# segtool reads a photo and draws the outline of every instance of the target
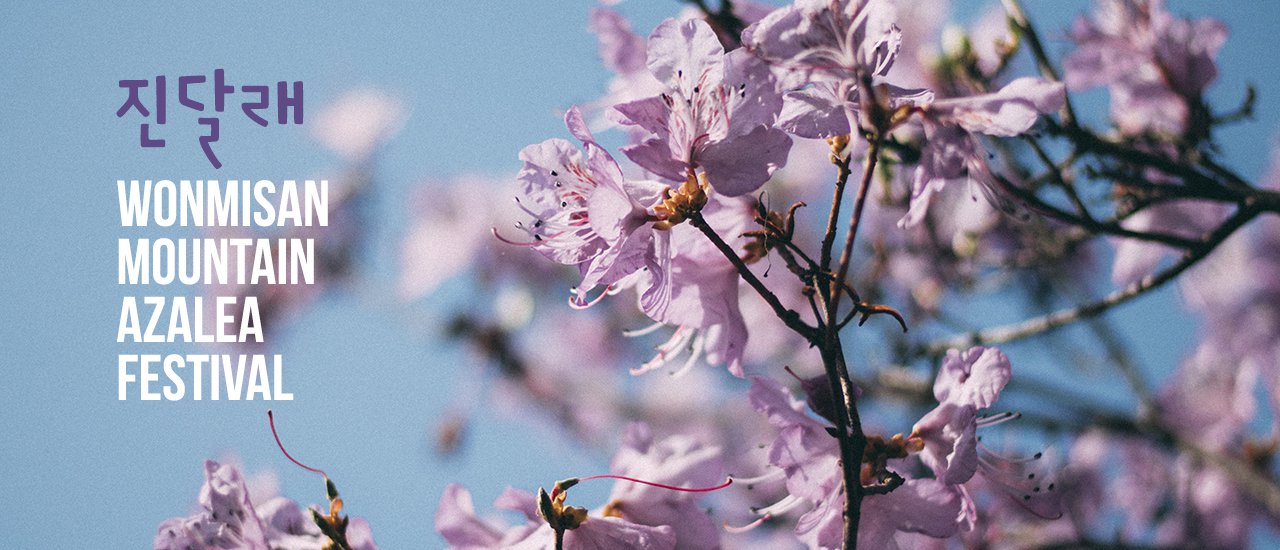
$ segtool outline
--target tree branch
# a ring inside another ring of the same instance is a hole
[[[851,174],[850,166],[852,154],[850,154],[842,158],[837,156],[838,153],[833,151],[833,159],[838,171],[838,175],[835,187],[834,194],[827,224],[821,246],[820,267],[824,270],[830,269],[832,258],[832,253],[844,190],[847,184],[848,179]]]
[[[770,306],[778,317],[791,329],[812,342],[816,342],[816,329],[803,322],[798,313],[785,307],[773,292],[766,287],[763,283],[750,269],[736,253],[707,223],[700,212],[689,214],[687,219],[693,226],[701,231],[734,266],[742,277]]]
[[[1166,284],[1203,259],[1228,237],[1258,214],[1256,209],[1246,208],[1238,211],[1209,235],[1179,261],[1163,271],[1148,276],[1124,289],[1116,291],[1097,301],[1061,310],[1039,317],[1008,325],[993,327],[926,344],[919,351],[931,356],[940,355],[948,349],[968,346],[1006,343],[1053,330],[1083,319],[1093,317]]]
[[[882,144],[881,139],[877,138],[870,139],[870,146],[865,157],[863,174],[860,182],[848,231],[835,280],[837,284],[832,292],[832,310],[828,318],[829,322],[834,318],[843,287],[846,280],[851,261],[852,250],[856,239],[871,180],[873,176]]]

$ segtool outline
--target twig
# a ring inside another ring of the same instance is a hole
[[[820,265],[823,270],[831,269],[832,253],[844,190],[847,184],[848,179],[851,174],[850,165],[852,155],[850,154],[842,158],[838,157],[835,163],[838,170],[838,174],[831,208],[821,247]]]
[[[930,343],[923,346],[923,353],[931,356],[940,355],[948,349],[967,346],[1006,343],[1053,330],[1083,319],[1093,317],[1159,287],[1172,280],[1205,257],[1228,237],[1258,214],[1258,209],[1247,208],[1240,210],[1216,229],[1200,244],[1188,252],[1180,261],[1160,272],[1146,277],[1097,301],[1062,310],[1013,324],[989,328]]]
[[[798,313],[785,307],[773,292],[766,287],[737,254],[707,223],[700,212],[689,214],[687,219],[695,227],[701,231],[734,266],[742,277],[770,306],[778,317],[790,328],[813,343],[816,337],[816,329],[803,322]]]
[[[1168,233],[1135,231],[1126,228],[1114,220],[1100,221],[1069,212],[1046,202],[1031,191],[1019,187],[998,174],[994,179],[999,184],[1001,189],[1020,200],[1033,210],[1045,215],[1073,225],[1079,226],[1091,232],[1159,243],[1183,249],[1193,249],[1199,246],[1199,241]]]
[[[865,158],[863,174],[859,186],[850,223],[836,277],[838,284],[842,285],[846,280],[851,261],[852,251],[857,235],[871,180],[873,176],[881,147],[881,140],[877,137],[869,140],[870,145]],[[837,285],[832,292],[832,310],[828,320],[834,317],[843,287]]]
[[[1249,190],[1242,190],[1235,186],[1225,186],[1213,178],[1185,164],[1161,155],[1135,148],[1129,145],[1106,140],[1085,129],[1075,126],[1057,126],[1050,121],[1046,126],[1049,131],[1066,137],[1074,144],[1079,152],[1092,152],[1142,166],[1153,168],[1172,176],[1179,177],[1187,186],[1199,186],[1210,189],[1217,188],[1236,200],[1242,200],[1249,196]]]
[[[1038,159],[1043,163],[1050,178],[1067,196],[1082,218],[1091,223],[1097,223],[1096,219],[1088,209],[1076,191],[1074,186],[1062,172],[1063,168],[1054,162],[1035,137],[1027,135],[1023,138],[1030,146]],[[1071,166],[1076,161],[1075,156],[1071,155],[1062,166]]]
[[[1100,342],[1113,363],[1127,381],[1142,407],[1141,413],[1146,414],[1154,411],[1155,403],[1154,397],[1141,372],[1126,349],[1117,332],[1105,317],[1096,317],[1089,320],[1087,324]]]
[[[853,383],[845,361],[842,343],[839,337],[839,331],[830,318],[833,308],[828,300],[833,292],[829,285],[819,285],[816,294],[820,306],[828,316],[823,322],[822,340],[820,350],[826,375],[833,398],[835,428],[834,434],[837,439],[841,458],[842,483],[845,493],[845,500],[843,508],[843,548],[850,549],[856,548],[861,502],[864,495],[861,479],[861,467],[866,441],[865,435],[862,431]]]
[[[1210,156],[1202,154],[1198,160],[1200,164],[1224,180],[1227,185],[1239,190],[1251,191],[1255,189],[1246,181],[1232,171],[1216,163]]]
[[[1027,17],[1018,0],[1004,0],[1003,4],[1009,18],[1017,28],[1019,33],[1029,46],[1039,68],[1045,77],[1055,82],[1062,82],[1059,73],[1052,65],[1036,30]],[[1069,126],[1075,126],[1077,118],[1069,94],[1064,100],[1063,121]]]

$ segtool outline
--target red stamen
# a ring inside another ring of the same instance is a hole
[[[607,285],[600,295],[593,299],[586,300],[576,295],[571,295],[568,300],[569,302],[569,307],[576,310],[584,310],[599,303],[601,301],[608,296],[615,286],[612,285]]]
[[[614,474],[604,474],[579,478],[578,482],[599,479],[614,479],[632,482],[675,491],[695,493],[715,491],[730,486],[733,482],[733,478],[727,478],[724,483],[716,486],[697,488],[689,488],[673,486]],[[552,499],[557,495],[557,490],[553,488]]]
[[[752,530],[758,527],[768,520],[772,518],[772,515],[767,514],[743,526],[734,526],[730,525],[726,522],[721,526],[725,531],[734,534],[741,534]]]
[[[540,241],[526,242],[515,241],[505,237],[499,233],[496,227],[491,227],[491,232],[495,238],[502,242],[510,245],[526,247],[532,247],[542,243],[538,242]]]
[[[274,422],[273,411],[269,409],[267,413],[271,430],[277,444],[282,452],[291,462],[304,469],[321,475],[328,479],[327,474],[322,470],[306,466],[290,455],[283,445],[279,436]]]

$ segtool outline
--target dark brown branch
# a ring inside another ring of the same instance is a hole
[[[850,223],[836,277],[836,281],[841,285],[846,281],[851,261],[852,251],[859,228],[871,181],[873,177],[882,144],[880,138],[872,138],[866,155],[863,174],[859,186]],[[843,286],[838,286],[832,290],[832,310],[827,319],[834,318]]]
[[[1069,212],[1046,202],[1033,192],[1016,186],[1003,177],[996,174],[995,179],[1003,191],[1012,195],[1036,212],[1082,228],[1091,232],[1159,243],[1179,248],[1190,249],[1197,247],[1199,243],[1195,240],[1176,235],[1159,232],[1145,232],[1135,231],[1125,228],[1116,221],[1100,221]]]
[[[1212,177],[1196,170],[1191,166],[1165,156],[1136,148],[1130,145],[1106,140],[1086,129],[1076,126],[1059,126],[1051,122],[1046,126],[1050,132],[1064,136],[1072,142],[1079,153],[1090,152],[1140,166],[1152,168],[1180,179],[1187,187],[1198,187],[1204,190],[1218,190],[1221,194],[1222,200],[1242,201],[1250,195],[1249,190],[1243,190],[1234,186],[1230,187],[1225,186]]]
[[[820,264],[821,268],[825,270],[830,269],[832,258],[832,253],[844,190],[851,172],[850,168],[851,154],[842,158],[836,157],[833,163],[837,166],[838,174],[829,216],[821,247]],[[833,151],[833,155],[838,154]]]
[[[1056,184],[1066,195],[1076,209],[1080,217],[1091,223],[1096,223],[1097,221],[1082,200],[1073,185],[1063,173],[1063,168],[1054,162],[1035,137],[1027,135],[1023,138],[1030,146],[1038,159],[1043,163],[1050,181]],[[1076,161],[1073,155],[1067,159],[1063,166],[1070,166]]]
[[[940,355],[948,349],[974,345],[984,345],[1010,342],[1053,330],[1080,320],[1096,316],[1146,293],[1167,283],[1204,258],[1228,237],[1258,214],[1257,209],[1241,209],[1216,229],[1179,261],[1165,270],[1146,277],[1097,301],[1077,306],[1009,325],[989,328],[930,343],[924,346],[923,353],[931,356]]]
[[[842,485],[845,491],[845,500],[843,508],[843,547],[847,549],[856,548],[861,502],[864,495],[861,478],[862,457],[866,446],[866,437],[861,428],[860,417],[855,399],[856,392],[844,356],[843,348],[837,328],[830,317],[834,308],[829,300],[834,291],[829,284],[819,284],[816,294],[820,307],[828,317],[823,319],[820,350],[827,379],[832,393],[835,422],[834,434],[838,441],[841,458]]]
[[[707,223],[700,212],[689,214],[688,220],[693,226],[701,231],[734,266],[742,277],[770,306],[778,317],[791,329],[812,342],[816,340],[816,329],[803,322],[798,313],[785,307],[773,292],[767,288],[738,255]]]
[[[741,34],[747,25],[734,13],[732,0],[722,0],[718,10],[712,10],[705,0],[686,0],[686,2],[691,3],[703,13],[705,19],[715,32],[727,51],[735,49],[741,46]]]

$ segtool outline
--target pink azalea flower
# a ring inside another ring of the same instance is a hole
[[[847,82],[815,81],[798,90],[790,91],[785,94],[784,106],[777,122],[778,127],[800,137],[824,139],[853,133],[850,121],[856,121],[859,104],[859,91]],[[891,108],[907,105],[924,105],[933,101],[934,93],[926,89],[909,89],[886,85],[889,95],[888,102]]]
[[[646,268],[658,273],[665,268],[657,263],[667,245],[669,233],[653,231],[654,218],[648,206],[656,203],[667,186],[661,183],[625,180],[617,163],[594,139],[575,106],[566,113],[566,123],[572,134],[582,142],[587,152],[587,157],[563,139],[551,139],[525,148],[519,156],[525,164],[518,177],[523,187],[524,198],[517,200],[532,220],[518,225],[533,239],[526,244],[558,263],[578,266],[583,278],[577,289],[576,301],[585,305],[587,292],[599,285],[634,285],[634,275]],[[663,285],[655,285],[655,292],[662,291]]]
[[[1243,427],[1254,414],[1253,386],[1261,381],[1269,394],[1273,409],[1280,410],[1280,223],[1273,217],[1264,217],[1220,245],[1211,255],[1188,271],[1180,281],[1180,289],[1189,308],[1206,317],[1201,342],[1191,357],[1184,361],[1173,381],[1163,392],[1175,401],[1169,405],[1186,409],[1167,411],[1175,425],[1186,426],[1184,433],[1208,446],[1219,448],[1239,437]],[[1276,157],[1269,173],[1262,178],[1264,188],[1280,189],[1280,157]],[[1199,212],[1186,218],[1190,224],[1204,223],[1205,212]],[[1214,399],[1229,399],[1230,407],[1206,407]],[[1220,216],[1225,214],[1225,208],[1213,207],[1212,212]],[[1210,397],[1196,398],[1207,390]]]
[[[956,518],[960,511],[961,501],[958,490],[932,479],[909,479],[889,494],[864,496],[857,540],[858,548],[898,549],[894,538],[897,533],[916,533],[940,540],[957,534]],[[844,500],[844,490],[833,491],[815,508],[801,517],[797,525],[796,532],[802,542],[812,549],[833,550],[843,548],[843,523],[842,508]]]
[[[205,462],[205,482],[199,493],[199,511],[185,518],[172,518],[161,524],[154,540],[154,548],[158,550],[183,550],[196,548],[313,550],[330,541],[314,523],[309,515],[302,512],[296,503],[279,497],[268,500],[257,509],[250,498],[250,492],[239,470],[233,466],[210,461]],[[363,519],[353,518],[347,528],[347,540],[356,550],[376,550],[368,524]]]
[[[602,115],[614,105],[631,102],[663,93],[666,88],[648,70],[646,63],[646,42],[644,37],[635,34],[630,23],[619,12],[606,8],[598,7],[592,9],[589,17],[588,28],[597,38],[599,45],[599,54],[605,67],[615,74],[609,82],[604,96],[590,102],[585,109],[591,114],[591,124],[593,128],[603,128],[617,123]]]
[[[892,67],[886,77],[897,84],[911,88],[935,88],[934,65],[939,55],[938,46],[949,15],[952,11],[952,2],[948,0],[894,0],[893,4],[896,11],[896,24],[901,34],[901,42],[906,49],[896,56]],[[984,29],[979,22],[972,26],[974,34]],[[992,12],[1004,13],[997,7],[992,8]]]
[[[536,514],[536,504],[532,494],[508,487],[494,502],[495,508],[521,512],[525,517],[525,523],[509,527],[480,519],[476,514],[470,493],[460,485],[452,484],[446,487],[438,506],[435,518],[436,530],[452,548],[460,550],[473,549],[507,548],[527,539],[544,523]]]
[[[636,524],[612,517],[592,518],[576,529],[566,531],[564,538],[564,550],[602,550],[623,548],[645,550],[674,550],[676,546],[676,539],[671,526],[653,527]],[[550,526],[545,524],[518,543],[505,548],[511,550],[555,550],[554,533]]]
[[[1150,540],[1155,545],[1175,547],[1212,548],[1246,548],[1256,520],[1260,518],[1262,509],[1242,492],[1239,487],[1217,468],[1182,457],[1172,457],[1163,449],[1147,441],[1117,438],[1112,444],[1121,447],[1121,473],[1112,483],[1117,507],[1124,517],[1126,539],[1138,541]]]
[[[617,10],[601,7],[592,8],[589,18],[588,29],[597,36],[600,57],[605,67],[614,73],[604,96],[591,102],[586,110],[591,113],[608,109],[615,105],[634,101],[666,93],[667,87],[656,79],[648,70],[646,58],[646,39],[634,33],[630,23]],[[747,1],[739,0],[732,3],[733,13],[744,23],[749,24],[759,20],[772,11],[774,7]],[[702,10],[688,5],[677,17],[683,21],[705,18]],[[597,119],[593,116],[591,122],[593,128],[602,128],[616,123],[604,117]],[[644,129],[633,127],[638,133],[632,136],[638,141],[643,140]]]
[[[410,200],[410,220],[400,247],[400,270],[399,295],[405,299],[414,300],[430,294],[451,278],[477,264],[492,263],[485,253],[500,245],[504,253],[508,248],[493,241],[489,231],[500,220],[504,223],[519,212],[506,212],[509,201],[493,201],[490,195],[498,188],[490,179],[474,176],[465,176],[449,182],[432,182],[416,190]],[[510,267],[528,268],[529,262],[520,262],[513,257],[502,259]]]
[[[658,26],[649,38],[647,64],[649,71],[666,89],[659,95],[614,106],[619,123],[635,126],[653,136],[640,143],[623,148],[623,152],[638,165],[668,180],[682,181],[696,168],[703,170],[712,187],[727,196],[738,196],[757,190],[776,169],[784,165],[791,143],[787,134],[771,126],[781,106],[781,98],[769,67],[745,51],[736,50],[727,54],[711,28],[702,20],[681,21],[669,19]]]
[[[1195,200],[1176,200],[1150,206],[1127,217],[1121,224],[1124,228],[1133,231],[1162,233],[1180,236],[1190,239],[1198,239],[1211,230],[1224,218],[1229,209],[1219,204]],[[1115,249],[1115,257],[1112,269],[1112,280],[1115,285],[1124,286],[1135,283],[1152,273],[1165,258],[1177,256],[1179,251],[1157,243],[1135,239],[1115,238],[1113,242]]]
[[[903,88],[880,81],[892,67],[902,43],[902,34],[895,21],[898,12],[890,2],[882,0],[800,0],[793,5],[777,10],[744,32],[744,44],[763,59],[791,73],[786,79],[792,90],[787,92],[777,126],[797,136],[822,139],[849,134],[858,125],[861,77],[868,77],[888,91],[887,103],[892,107],[923,104],[932,100],[933,94],[929,90]]]
[[[565,531],[564,548],[571,549],[638,548],[660,550],[679,548],[711,550],[719,547],[720,530],[697,503],[693,494],[620,480],[615,485],[607,505],[588,516],[579,526]],[[501,548],[517,549],[554,548],[555,534],[549,524],[538,516],[535,496],[530,493],[509,488],[493,504],[497,508],[520,512],[526,521],[510,527],[480,519],[476,515],[469,492],[457,485],[450,485],[445,491],[436,513],[436,529],[451,546],[458,549]],[[702,487],[718,485],[724,478],[719,448],[706,446],[689,437],[677,436],[655,441],[649,428],[641,423],[628,426],[612,465],[614,474],[675,487]]]
[[[763,377],[754,377],[749,399],[757,410],[767,415],[770,423],[780,431],[769,451],[769,463],[781,470],[789,496],[776,504],[759,510],[760,515],[776,516],[807,505],[812,506],[798,521],[795,534],[811,548],[842,548],[842,514],[844,491],[841,484],[837,442],[827,431],[827,425],[805,414],[803,402],[797,400],[777,382]],[[935,479],[907,479],[903,484],[888,494],[865,496],[863,502],[858,537],[858,547],[891,548],[894,534],[898,532],[922,533],[931,537],[946,538],[958,533],[963,494],[958,489]],[[762,480],[774,479],[773,475],[765,475]]]
[[[1177,372],[1157,396],[1163,422],[1171,429],[1209,449],[1228,450],[1238,445],[1256,411],[1254,395],[1259,377],[1258,365],[1245,361],[1218,338],[1212,336],[1197,347],[1193,355],[1183,362]]]
[[[910,209],[900,222],[903,227],[915,225],[923,218],[933,194],[941,190],[946,183],[964,177],[975,182],[993,204],[1007,211],[1014,208],[1010,200],[998,194],[995,179],[986,162],[986,153],[975,133],[1007,138],[1027,132],[1041,115],[1060,109],[1065,101],[1065,91],[1062,85],[1031,77],[1024,77],[1013,81],[997,92],[984,95],[935,101],[923,109],[922,116],[926,139],[921,161],[915,172]]]
[[[884,0],[797,0],[794,4],[775,11],[744,31],[743,44],[769,62],[806,73],[818,73],[843,81],[864,73],[883,77],[890,69],[901,46],[901,32],[895,23],[896,11],[891,2]]]
[[[332,104],[327,106],[307,123],[313,137],[324,146],[351,162],[363,162],[369,159],[379,146],[397,134],[407,118],[406,108],[400,100],[374,88],[347,92]]]
[[[742,360],[748,338],[748,331],[739,306],[739,275],[736,269],[699,230],[687,224],[680,224],[670,230],[669,282],[654,277],[647,285],[642,285],[642,310],[656,321],[678,327],[671,340],[661,346],[655,358],[632,372],[636,374],[661,367],[679,358],[684,350],[692,350],[683,367],[674,373],[683,372],[703,356],[711,364],[726,364],[730,372],[739,377],[744,375]],[[750,202],[745,199],[734,199],[712,194],[701,211],[708,224],[737,251],[743,250],[747,240],[741,235],[751,229],[753,217]],[[664,284],[666,292],[658,292],[658,286]]]
[[[591,10],[589,18],[588,29],[597,36],[599,44],[599,54],[606,68],[620,75],[627,75],[643,72],[646,67],[645,39],[634,33],[630,24],[620,13],[611,9],[596,7]]]
[[[250,501],[247,488],[238,469],[212,461],[205,461],[205,482],[199,493],[200,511],[190,517],[170,519],[161,525],[155,541],[155,548],[179,548],[193,544],[197,547],[267,549],[265,530]]]
[[[1180,133],[1187,129],[1190,101],[1198,101],[1205,88],[1217,77],[1215,59],[1227,36],[1227,29],[1221,22],[1208,18],[1194,20],[1178,19],[1169,14],[1160,0],[1102,0],[1097,3],[1097,12],[1092,19],[1078,18],[1070,34],[1079,48],[1064,60],[1066,84],[1074,90],[1106,85],[1111,93],[1111,116],[1123,133],[1130,134],[1152,131]]]
[[[913,428],[913,436],[924,438],[925,446],[921,460],[933,470],[939,479],[949,484],[958,484],[967,481],[977,470],[979,460],[975,432],[978,422],[977,411],[991,405],[1010,378],[1011,366],[1006,356],[995,348],[974,347],[963,353],[956,350],[949,350],[935,382],[934,393],[940,404],[923,417]]]
[[[691,436],[671,436],[656,442],[647,424],[635,423],[626,428],[620,447],[611,464],[611,473],[673,486],[708,487],[719,484],[725,479],[720,448],[702,444]],[[673,529],[678,548],[694,550],[711,550],[719,547],[721,530],[697,501],[698,494],[674,491],[625,481],[615,482],[606,511],[633,523],[656,527],[669,526]]]
[[[919,457],[934,473],[938,480],[950,485],[964,484],[977,473],[981,473],[985,482],[1001,491],[1028,510],[1043,517],[1055,518],[1060,516],[1060,489],[1050,466],[1052,462],[1041,452],[1025,459],[1004,457],[979,444],[976,429],[1015,417],[1007,414],[980,418],[977,413],[993,404],[1011,377],[1011,363],[999,349],[976,346],[966,351],[949,350],[935,381],[934,394],[940,404],[915,423],[911,437],[923,439],[925,447]],[[972,527],[976,511],[966,492],[966,523]]]

